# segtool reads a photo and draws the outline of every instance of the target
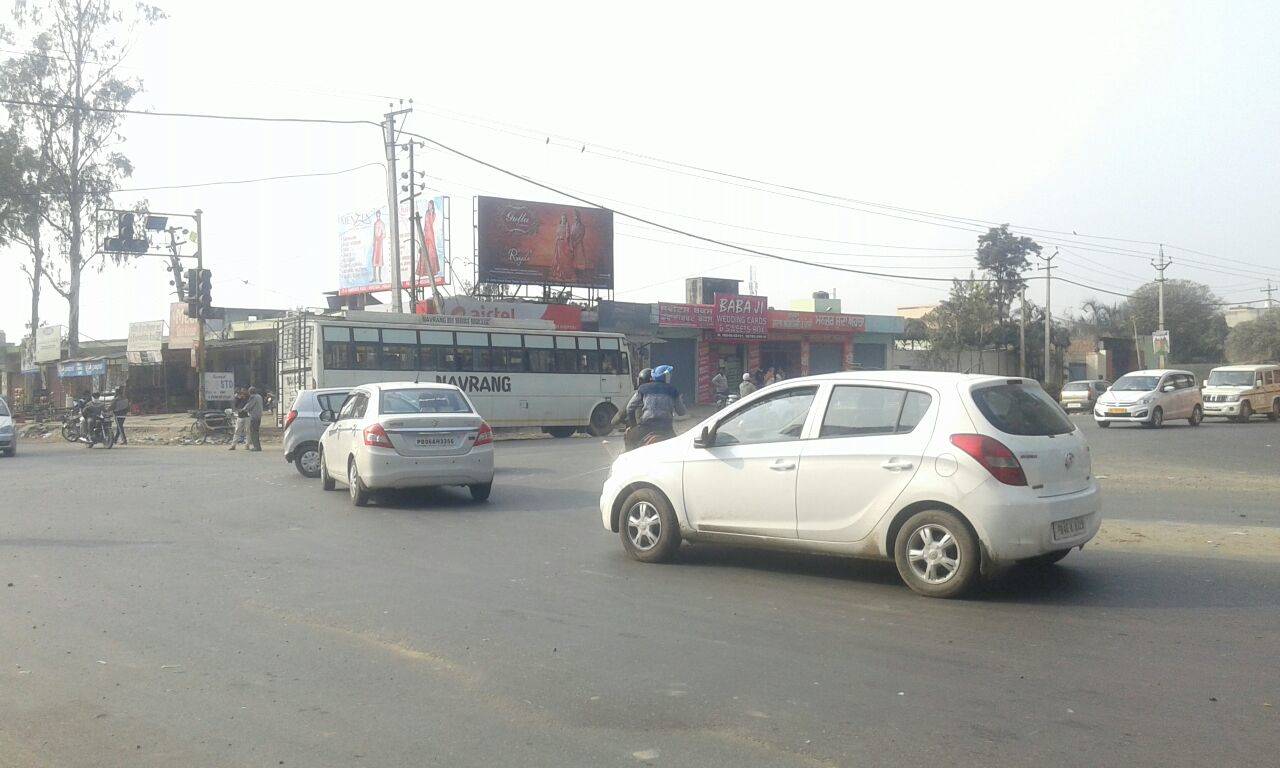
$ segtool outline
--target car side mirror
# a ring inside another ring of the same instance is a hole
[[[1168,384],[1161,388],[1161,391],[1167,393],[1172,392],[1177,388],[1172,384]]]
[[[1209,383],[1207,379],[1202,381],[1202,386],[1204,387],[1208,387],[1209,385]]]
[[[336,421],[336,414],[331,410],[326,409],[321,411],[319,415],[319,420],[323,423],[329,424]]]
[[[700,435],[694,439],[693,445],[695,448],[704,449],[713,447],[715,438],[714,433],[709,426],[704,426]]]

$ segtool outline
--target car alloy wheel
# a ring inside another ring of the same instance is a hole
[[[929,584],[943,584],[952,578],[961,566],[961,554],[959,545],[954,536],[944,527],[936,523],[928,523],[916,529],[909,538],[907,546],[907,560],[914,574],[923,581]]]
[[[637,501],[628,511],[626,521],[627,536],[637,551],[648,552],[657,546],[662,532],[662,524],[661,517],[657,508],[647,501]]]

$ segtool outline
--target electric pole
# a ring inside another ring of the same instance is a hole
[[[1157,280],[1158,286],[1158,330],[1163,332],[1165,328],[1164,295],[1165,271],[1173,262],[1166,259],[1162,245],[1159,246],[1159,262],[1152,262],[1152,266],[1157,270],[1158,276]],[[1166,364],[1166,354],[1162,351],[1158,357],[1160,368],[1164,368]]]
[[[410,222],[411,226],[410,241],[410,258],[409,262],[410,276],[409,285],[410,313],[417,313],[417,277],[416,273],[417,233],[420,229],[416,208],[417,184],[415,170],[415,140],[411,140],[405,145],[409,155],[408,185],[401,185],[402,191],[407,190],[410,209]]]
[[[400,252],[399,211],[397,188],[396,156],[397,152],[395,120],[397,116],[410,113],[411,108],[394,110],[385,114],[384,131],[384,144],[387,161],[387,183],[389,214],[391,235],[392,283],[391,292],[393,314],[403,312]]]
[[[202,411],[206,405],[204,376],[206,359],[205,348],[205,337],[206,331],[203,307],[197,318],[197,408]],[[203,277],[203,250],[204,240],[202,230],[202,209],[194,210],[196,229],[196,246],[197,274]]]
[[[1025,283],[1020,287],[1020,307],[1019,330],[1019,376],[1025,378],[1026,376],[1026,359],[1025,338],[1026,314]]]
[[[1267,287],[1259,290],[1267,295],[1267,307],[1269,311],[1274,308],[1273,294],[1278,288],[1273,287],[1270,278],[1267,283]]]
[[[1052,263],[1059,253],[1055,247],[1054,255],[1048,256],[1037,256],[1045,262],[1046,292],[1046,297],[1044,327],[1044,383],[1048,387],[1054,380],[1051,376],[1051,350],[1052,346],[1051,339],[1052,322],[1051,303]]]

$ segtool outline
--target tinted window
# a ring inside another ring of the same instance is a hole
[[[578,373],[578,353],[572,349],[556,349],[554,352],[554,366],[553,371],[560,373]]]
[[[492,370],[503,372],[522,372],[524,368],[524,350],[517,348],[499,348],[495,347],[492,351]]]
[[[358,418],[364,413],[363,403],[367,401],[367,396],[362,393],[354,393],[348,397],[344,403],[339,416],[339,420]]]
[[[1063,386],[1063,391],[1083,391],[1088,390],[1090,386],[1088,382],[1069,382]]]
[[[1028,436],[1066,434],[1073,431],[1074,427],[1058,405],[1039,387],[1020,384],[1004,384],[974,389],[972,393],[973,400],[981,413],[995,428],[1008,434]]]
[[[326,369],[337,370],[348,369],[352,367],[352,354],[350,342],[350,328],[325,326],[322,332],[323,339],[324,365]]]
[[[418,362],[417,332],[409,330],[384,330],[382,333],[381,368],[385,370],[416,370]]]
[[[892,433],[896,430],[898,419],[905,397],[905,391],[896,389],[860,386],[837,386],[833,391],[825,414],[820,432],[820,437],[841,437]]]
[[[421,389],[399,389],[382,391],[380,396],[379,413],[383,415],[398,414],[442,413],[468,413],[473,412],[467,402],[458,391],[449,389],[423,388]]]
[[[529,371],[537,373],[551,373],[555,372],[555,359],[556,351],[549,349],[528,349]]]
[[[487,372],[492,370],[491,351],[490,347],[456,347],[457,371]],[[460,341],[465,334],[458,334]]]
[[[799,439],[816,392],[816,387],[783,390],[755,403],[733,414],[716,427],[715,446],[765,443]]]
[[[347,396],[347,394],[328,394],[318,395],[317,398],[321,410],[326,410],[336,412],[340,409]]]

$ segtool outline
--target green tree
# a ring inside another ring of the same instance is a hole
[[[929,345],[924,357],[928,364],[941,369],[962,370],[962,356],[965,351],[975,351],[990,347],[996,340],[1000,319],[992,299],[993,289],[991,284],[969,280],[955,280],[949,296],[921,320],[922,337]]]
[[[1181,363],[1215,363],[1223,360],[1228,329],[1221,308],[1221,302],[1209,286],[1194,281],[1171,279],[1166,281],[1164,289],[1165,327],[1170,333],[1171,341],[1170,358]],[[1125,303],[1125,309],[1136,321],[1138,334],[1149,334],[1158,329],[1159,284],[1154,281],[1139,287]]]
[[[42,197],[38,226],[27,230],[26,242],[33,255],[34,276],[42,276],[68,303],[69,348],[73,357],[78,353],[82,275],[86,268],[104,269],[105,259],[95,251],[93,219],[98,208],[111,207],[111,194],[120,180],[132,174],[132,164],[119,150],[124,110],[140,90],[140,81],[117,75],[137,28],[164,18],[161,10],[140,3],[128,18],[107,0],[46,0],[15,5],[16,30],[30,37],[30,51],[0,66],[0,90],[31,105],[12,108],[11,116],[26,145],[39,159],[39,167],[27,177]],[[45,226],[52,232],[57,244],[58,263],[50,264]]]
[[[1009,317],[1014,300],[1026,286],[1024,274],[1030,267],[1030,259],[1041,252],[1041,247],[1031,238],[1012,234],[1006,223],[979,236],[976,257],[977,264],[982,273],[993,281],[989,295],[994,304],[1003,343],[1011,342]]]
[[[1226,354],[1229,361],[1236,364],[1254,363],[1272,360],[1280,360],[1280,310],[1273,309],[1263,314],[1255,320],[1244,322],[1230,329],[1226,342]]]

